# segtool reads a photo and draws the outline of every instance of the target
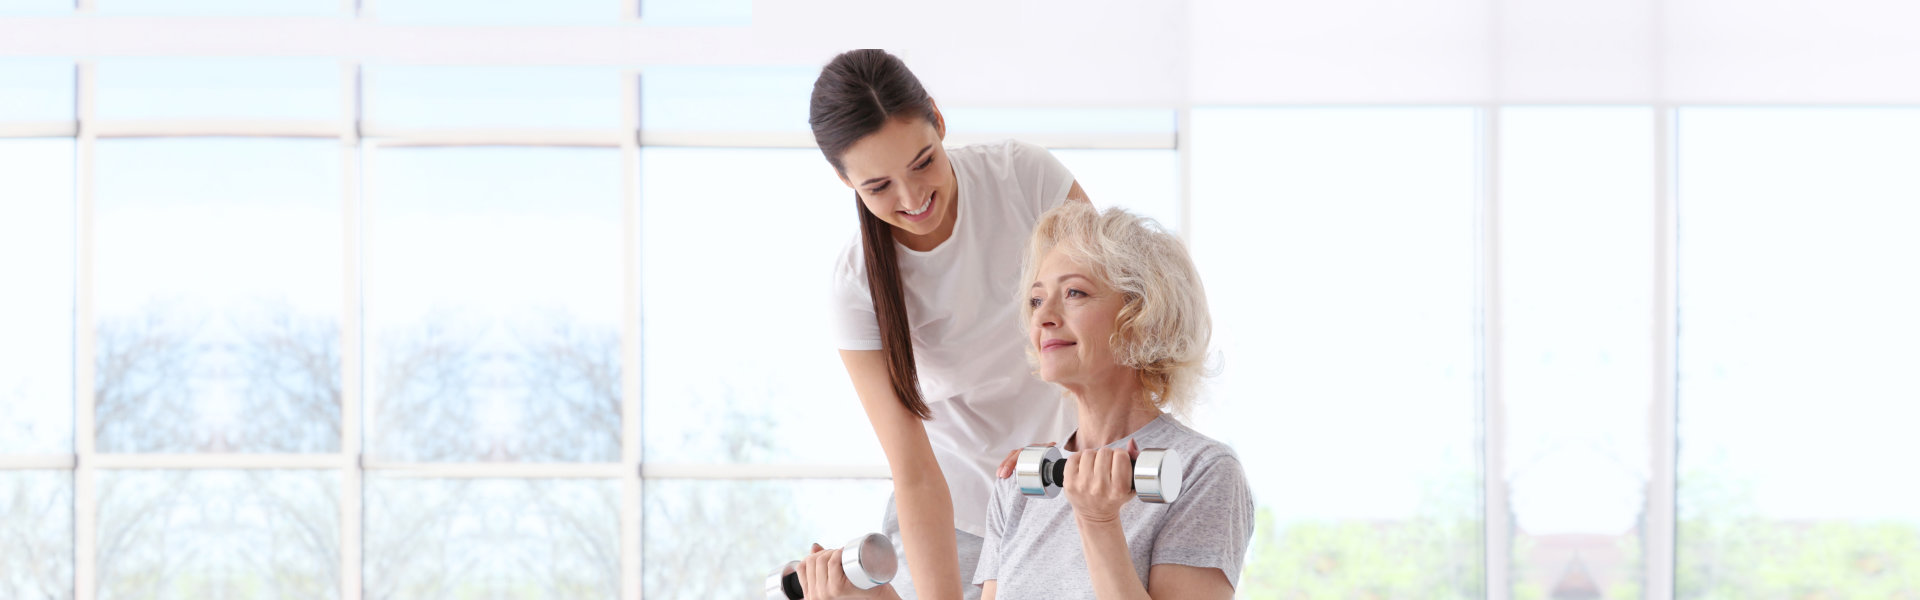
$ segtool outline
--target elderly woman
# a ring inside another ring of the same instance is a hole
[[[1085,204],[1066,203],[1042,216],[1031,239],[1023,280],[1029,287],[1023,297],[1029,359],[1042,379],[1062,387],[1078,407],[1078,429],[1061,444],[1070,455],[1065,468],[1064,502],[1023,498],[1013,480],[1002,480],[989,507],[988,532],[974,580],[985,584],[983,600],[1041,598],[1138,599],[1227,599],[1233,596],[1253,528],[1254,509],[1240,460],[1231,449],[1184,426],[1169,413],[1185,413],[1197,389],[1211,332],[1206,299],[1196,270],[1182,242],[1146,220],[1116,208],[1100,212]],[[1174,449],[1185,463],[1184,489],[1172,504],[1133,501],[1131,459],[1147,447]]]
[[[982,600],[1067,599],[1227,599],[1233,596],[1253,528],[1254,507],[1239,458],[1229,447],[1196,432],[1173,417],[1189,408],[1200,379],[1211,330],[1204,290],[1183,243],[1148,220],[1119,209],[1097,210],[1087,203],[1062,203],[1041,217],[1029,242],[1021,296],[1029,360],[1043,380],[1059,386],[1076,403],[1079,427],[1060,444],[1067,456],[1061,500],[1023,497],[1013,479],[998,480],[988,507],[984,547],[972,581],[984,585]],[[1168,448],[1184,463],[1184,487],[1170,505],[1134,501],[1131,463],[1140,448]],[[809,597],[897,597],[886,587],[855,591],[835,565],[839,550],[811,556],[801,568]]]

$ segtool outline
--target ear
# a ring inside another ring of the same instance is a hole
[[[929,102],[933,109],[934,117],[934,124],[938,138],[943,142],[944,140],[946,129],[944,121],[944,116],[938,106],[936,101],[929,97]]]

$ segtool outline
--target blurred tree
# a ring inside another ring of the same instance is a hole
[[[62,600],[72,598],[72,518],[71,473],[62,471],[0,471],[0,547],[6,550],[0,553],[0,598],[27,600]]]
[[[383,334],[379,367],[370,371],[372,449],[382,459],[433,462],[490,461],[587,462],[619,460],[622,420],[620,333],[615,329],[583,325],[563,314],[552,313],[505,323],[439,313],[410,328]],[[374,477],[368,479],[365,593],[370,598],[604,598],[619,594],[619,484],[608,480],[409,479]]]
[[[96,329],[95,426],[98,448],[104,452],[331,452],[339,450],[341,393],[338,318],[299,314],[282,302],[261,301],[245,310],[214,312],[177,303],[154,302],[135,315],[102,318]]]
[[[373,454],[385,460],[434,462],[453,461],[599,462],[619,460],[622,427],[621,358],[618,329],[584,325],[562,314],[548,314],[505,323],[441,312],[408,329],[390,330],[380,337],[379,363],[369,371],[370,443]]]

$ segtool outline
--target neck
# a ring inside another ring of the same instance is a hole
[[[1078,427],[1065,449],[1076,452],[1087,448],[1100,448],[1122,439],[1145,426],[1163,414],[1151,402],[1133,373],[1129,371],[1126,375],[1095,384],[1065,386],[1077,401]]]

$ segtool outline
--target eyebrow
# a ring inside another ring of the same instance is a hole
[[[1070,273],[1059,276],[1056,280],[1056,282],[1063,282],[1071,278],[1079,278],[1090,282],[1091,280],[1085,276],[1075,273]],[[1029,289],[1039,287],[1043,284],[1039,281],[1035,281],[1030,287]]]
[[[921,149],[907,164],[910,166],[917,162],[932,148],[932,143]],[[864,186],[887,179],[886,175],[864,181],[859,185]]]

